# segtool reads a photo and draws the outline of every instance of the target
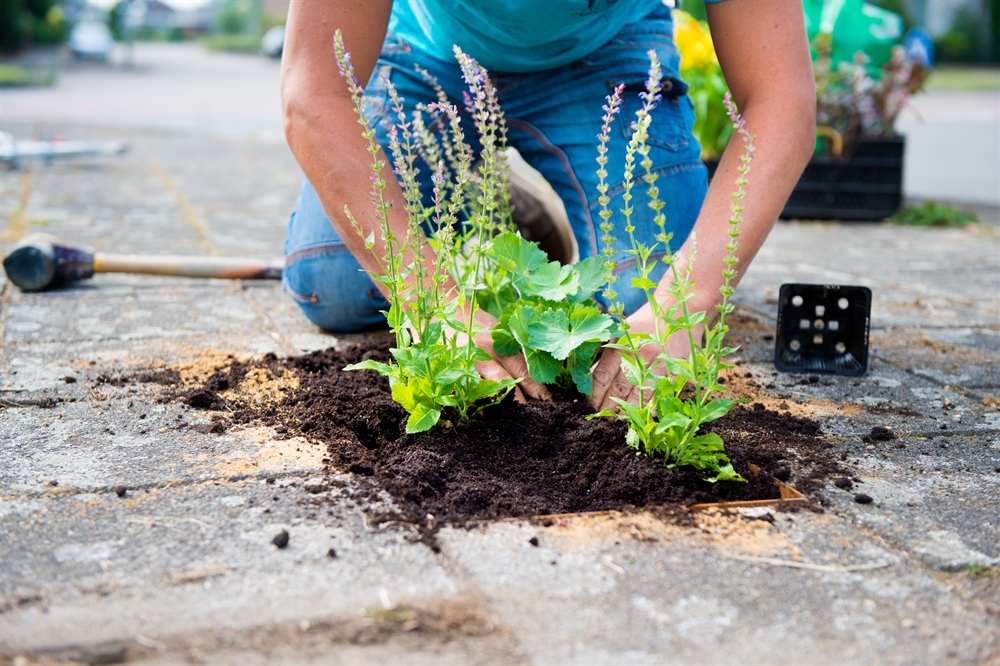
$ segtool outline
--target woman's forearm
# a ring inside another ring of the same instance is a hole
[[[739,226],[737,276],[734,287],[766,239],[811,154],[815,139],[814,100],[810,91],[805,91],[796,99],[783,99],[749,105],[743,115],[749,131],[755,135],[755,149],[742,204],[742,222]],[[689,306],[695,311],[705,310],[714,316],[714,308],[722,299],[719,289],[723,284],[723,272],[733,206],[740,156],[745,148],[738,135],[734,135],[721,160],[692,233],[679,252],[678,270],[684,270],[696,250],[696,260],[692,267],[692,278],[697,288]],[[657,289],[657,297],[662,303],[669,300],[668,281],[672,276],[668,273]]]

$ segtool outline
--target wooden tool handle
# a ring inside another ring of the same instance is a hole
[[[158,256],[94,253],[94,271],[105,273],[137,273],[206,278],[237,279],[280,279],[284,264],[282,260],[269,261],[239,258],[171,255]]]

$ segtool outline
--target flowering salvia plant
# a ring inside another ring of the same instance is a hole
[[[671,235],[664,230],[666,221],[647,142],[652,110],[660,99],[661,71],[655,51],[650,51],[651,67],[641,108],[637,111],[631,138],[626,147],[622,213],[631,248],[628,252],[637,262],[639,276],[632,279],[632,287],[644,290],[655,320],[653,334],[630,331],[613,285],[615,281],[612,244],[615,240],[606,181],[607,146],[611,121],[621,107],[621,88],[609,95],[598,150],[598,175],[607,287],[604,293],[624,330],[620,339],[605,346],[621,352],[622,366],[630,382],[639,389],[639,405],[615,398],[620,411],[607,409],[595,414],[628,422],[627,443],[641,453],[662,459],[667,467],[690,466],[702,473],[708,481],[743,481],[724,453],[723,441],[716,433],[700,433],[702,426],[727,414],[735,402],[715,396],[726,389],[719,382],[719,371],[731,367],[722,360],[736,349],[723,346],[727,330],[726,317],[733,309],[729,301],[736,273],[739,226],[742,220],[744,190],[754,149],[753,140],[728,93],[724,100],[735,131],[744,143],[729,224],[729,234],[718,315],[713,324],[705,312],[691,312],[688,305],[695,287],[691,279],[694,251],[685,267],[677,267],[678,255],[670,250]],[[661,304],[654,296],[656,285],[649,277],[657,263],[652,258],[656,245],[647,245],[636,239],[632,222],[636,160],[643,169],[649,205],[659,230],[655,240],[666,249],[662,261],[668,266],[670,305]],[[669,339],[675,335],[686,336],[690,352],[687,358],[675,358],[665,351]],[[658,350],[649,361],[641,352],[646,346]],[[704,328],[703,342],[696,338],[698,329]]]
[[[377,260],[380,271],[371,276],[387,290],[390,307],[385,316],[396,339],[391,364],[368,360],[348,366],[344,370],[375,370],[389,379],[393,397],[410,415],[405,428],[410,434],[427,430],[438,423],[445,408],[454,408],[460,418],[466,418],[485,404],[497,403],[516,385],[514,380],[495,381],[483,378],[475,368],[475,362],[491,360],[489,355],[473,343],[473,336],[479,332],[473,321],[477,310],[475,268],[471,280],[455,281],[453,262],[456,255],[454,225],[461,208],[470,206],[465,196],[473,189],[466,185],[471,157],[463,153],[452,157],[460,179],[449,186],[445,185],[445,161],[435,164],[433,202],[431,209],[424,208],[418,183],[417,144],[424,139],[415,133],[413,123],[403,112],[402,101],[390,81],[385,82],[397,121],[389,130],[390,148],[403,192],[409,224],[404,238],[398,238],[389,223],[390,203],[385,196],[386,183],[381,174],[384,167],[375,133],[362,110],[362,93],[339,30],[335,33],[335,51],[341,75],[345,77],[371,158],[372,201],[379,221],[384,254],[375,251],[375,232],[366,236],[347,206],[344,212]],[[479,221],[474,254],[475,264],[482,262],[485,227],[480,221],[496,208],[496,200],[484,195],[482,183],[474,217]],[[436,252],[430,266],[426,260],[428,241],[421,224],[432,224]],[[443,109],[445,115],[458,117],[454,109]]]

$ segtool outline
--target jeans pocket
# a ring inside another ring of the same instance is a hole
[[[690,103],[686,95],[670,96],[670,92],[676,87],[676,83],[669,79],[664,79],[662,97],[651,113],[652,118],[648,132],[648,144],[672,151],[678,151],[687,147],[692,138],[693,119],[690,112]],[[626,87],[622,96],[622,108],[616,120],[623,138],[627,140],[632,137],[632,124],[635,120],[635,114],[642,106],[644,102],[641,96],[645,91],[645,79],[639,80],[624,81]],[[690,113],[685,113],[686,108]]]
[[[281,282],[283,291],[287,294],[294,300],[301,303],[310,303],[317,304],[319,301],[318,296],[314,293],[307,295],[296,291],[291,285],[288,275],[287,267],[283,274]]]

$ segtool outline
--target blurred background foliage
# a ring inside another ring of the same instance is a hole
[[[65,40],[67,33],[67,23],[64,18],[64,14],[57,0],[0,0],[0,52],[9,54],[36,45],[59,44]]]

